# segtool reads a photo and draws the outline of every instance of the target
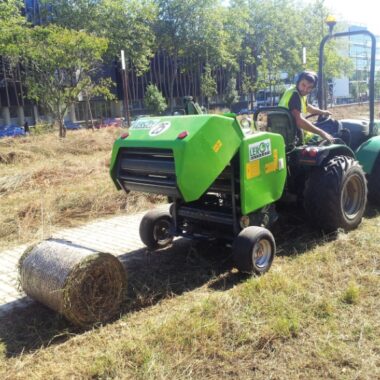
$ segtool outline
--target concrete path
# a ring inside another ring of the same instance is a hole
[[[117,256],[123,255],[129,252],[138,250],[144,246],[139,237],[139,226],[141,219],[146,211],[138,214],[125,216],[116,217],[109,219],[97,221],[77,228],[66,229],[52,235],[53,238],[62,239],[99,251],[111,253]],[[22,291],[18,290],[18,279],[17,264],[20,257],[27,247],[27,245],[23,245],[12,249],[0,252],[0,316],[11,311],[12,309],[26,306],[33,301],[25,295]]]

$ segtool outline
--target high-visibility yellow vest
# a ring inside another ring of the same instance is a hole
[[[305,96],[301,96],[297,90],[295,85],[286,90],[285,92],[281,98],[279,104],[279,106],[289,109],[289,102],[293,94],[295,93],[299,96],[301,104],[301,112],[304,114],[308,113],[307,112],[307,97]]]

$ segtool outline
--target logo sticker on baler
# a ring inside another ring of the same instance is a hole
[[[139,119],[137,120],[132,122],[131,128],[129,129],[133,130],[137,130],[150,129],[158,123],[159,123],[159,121],[152,119]]]
[[[153,137],[161,134],[168,130],[171,125],[171,123],[169,122],[161,122],[151,128],[149,132],[149,136]]]
[[[249,145],[249,161],[253,161],[264,157],[272,155],[271,144],[270,138],[262,141],[252,144]]]

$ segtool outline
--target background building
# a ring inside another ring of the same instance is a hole
[[[368,85],[371,54],[371,41],[369,37],[364,35],[354,35],[348,37],[348,42],[344,52],[342,51],[343,54],[351,59],[354,69],[352,73],[349,77],[338,78],[334,78],[331,84],[331,89],[332,101],[337,104],[341,104],[367,100],[368,96]],[[376,42],[377,50],[376,54],[375,73],[380,69],[380,37],[376,36]],[[351,31],[367,30],[367,28],[363,26],[351,25],[348,30]],[[378,97],[379,93],[374,95]]]

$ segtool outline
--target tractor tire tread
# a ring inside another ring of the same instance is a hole
[[[345,156],[337,156],[332,158],[323,166],[314,169],[306,182],[304,192],[304,208],[311,222],[327,232],[335,231],[339,228],[346,230],[350,230],[356,228],[360,223],[365,209],[367,194],[366,178],[362,168],[358,162],[351,157]],[[342,187],[347,177],[355,173],[362,178],[362,203],[359,211],[353,220],[348,220],[344,215],[341,205]]]

